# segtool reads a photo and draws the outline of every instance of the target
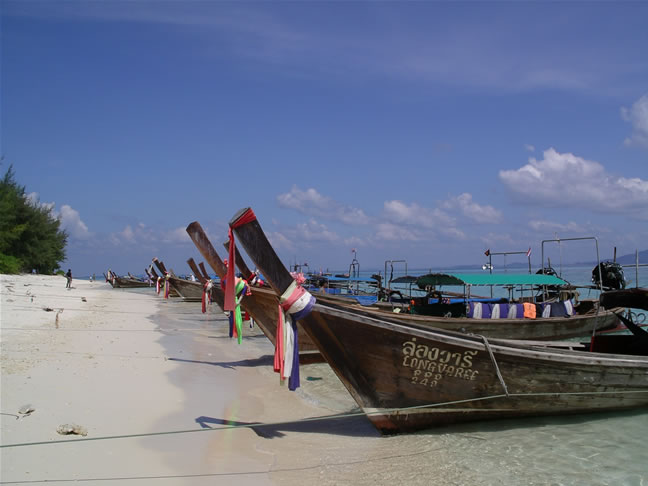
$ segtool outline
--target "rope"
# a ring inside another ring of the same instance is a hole
[[[580,396],[648,393],[648,390],[631,390],[625,391],[572,392],[549,392],[500,394],[474,398],[406,407],[387,408],[371,412],[362,411],[305,418],[296,420],[292,420],[272,422],[260,422],[248,424],[231,424],[215,427],[132,434],[124,434],[111,436],[89,437],[74,439],[46,441],[39,441],[9,444],[0,444],[0,449],[44,445],[69,443],[146,437],[203,432],[210,432],[234,429],[251,429],[257,427],[274,427],[284,425],[350,418],[362,416],[385,415],[394,415],[412,410],[440,407],[503,398],[561,396]]]
[[[508,390],[503,378],[501,374],[497,363],[491,348],[486,337],[482,335],[480,335],[490,356],[492,362],[496,371],[496,373],[506,395],[509,396]]]

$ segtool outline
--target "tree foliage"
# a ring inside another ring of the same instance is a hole
[[[37,201],[31,201],[25,194],[25,187],[20,185],[15,181],[13,167],[10,166],[0,184],[0,273],[15,273],[36,269],[38,273],[51,274],[59,267],[59,263],[65,259],[65,248],[67,241],[67,233],[60,229],[60,220],[52,213],[52,207],[42,205]]]

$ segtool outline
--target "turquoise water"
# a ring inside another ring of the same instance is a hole
[[[522,419],[472,423],[426,430],[413,434],[381,437],[365,417],[321,423],[300,423],[298,418],[286,414],[282,401],[294,399],[295,395],[283,389],[264,399],[256,393],[249,395],[235,383],[240,374],[265,382],[276,383],[276,376],[272,371],[273,346],[265,337],[248,330],[242,344],[238,345],[228,339],[224,318],[201,314],[199,305],[168,300],[161,308],[156,320],[166,336],[161,341],[170,357],[183,364],[169,377],[186,392],[186,407],[180,414],[191,418],[203,415],[223,417],[243,403],[258,400],[269,415],[278,421],[295,419],[295,422],[272,428],[272,433],[255,439],[254,449],[273,457],[269,478],[271,484],[366,485],[488,485],[507,486],[530,485],[583,486],[648,484],[648,468],[645,443],[648,436],[648,415],[647,411]],[[358,411],[356,404],[328,366],[321,364],[301,365],[302,387],[295,393],[299,399],[318,407],[312,415],[326,415]],[[242,484],[260,484],[261,478],[249,472],[262,466],[255,463],[245,469],[233,471],[231,476],[224,475],[219,485],[235,479]],[[212,452],[215,458],[229,451],[224,435],[215,435],[211,439],[217,446]],[[233,420],[256,421],[255,415],[229,415]],[[589,271],[573,269],[573,277],[587,280]],[[236,359],[224,355],[222,346],[236,350]],[[227,435],[231,438],[252,432],[236,431]],[[205,386],[215,394],[206,401]],[[196,331],[179,333],[178,329],[191,330]]]

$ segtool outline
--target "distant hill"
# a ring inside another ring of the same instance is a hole
[[[623,265],[632,264],[636,262],[636,254],[627,254],[629,255],[624,255],[620,257],[617,257],[617,262]],[[638,253],[639,257],[639,263],[648,263],[648,250],[643,250]]]

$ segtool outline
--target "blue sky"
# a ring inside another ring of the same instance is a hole
[[[539,266],[541,239],[598,236],[604,257],[648,248],[648,2],[420,2],[2,1],[2,172],[13,163],[18,181],[42,204],[50,204],[70,234],[66,266],[81,276],[106,270],[140,273],[155,255],[180,274],[187,271],[186,258],[201,259],[183,229],[195,219],[206,228],[216,246],[226,238],[228,220],[241,207],[252,206],[284,263],[308,262],[311,268],[347,269],[355,247],[362,269],[382,268],[385,260],[407,259],[409,268],[434,268],[484,261],[483,251],[520,251],[532,247],[534,266]],[[592,260],[591,244],[573,243],[562,248],[564,259]]]

